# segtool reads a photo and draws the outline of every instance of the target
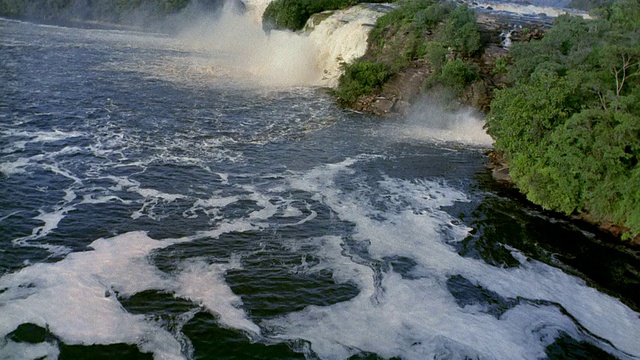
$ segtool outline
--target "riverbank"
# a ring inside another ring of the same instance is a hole
[[[640,250],[640,235],[630,239],[623,240],[624,235],[629,230],[611,222],[606,222],[598,221],[592,216],[587,213],[575,213],[567,217],[573,221],[588,224],[595,227],[600,231],[616,238],[623,245],[627,246],[631,249],[636,251]],[[488,160],[486,166],[491,172],[492,178],[497,182],[507,187],[518,189],[512,180],[509,171],[509,165],[504,159],[502,155],[498,152],[492,150],[487,153]],[[559,216],[567,216],[565,214],[558,213]],[[524,197],[523,201],[528,201]]]
[[[452,82],[443,78],[445,71],[435,66],[433,61],[426,60],[427,54],[413,58],[391,71],[392,75],[375,91],[350,101],[344,101],[345,105],[357,111],[391,118],[406,116],[411,110],[412,106],[423,97],[436,97],[449,108],[471,107],[487,114],[496,90],[508,88],[506,77],[507,67],[511,63],[510,49],[512,44],[542,39],[545,32],[552,27],[554,19],[546,16],[517,16],[475,8],[476,27],[480,37],[480,46],[467,54],[449,46],[446,56],[447,65],[457,62],[471,69],[472,75],[455,84],[453,88],[445,86]],[[406,45],[416,41],[416,35],[408,31],[394,31],[392,25],[385,30],[377,32],[362,61],[371,64],[383,63],[388,64],[395,64],[399,61],[395,57],[399,51],[403,56],[409,51],[420,52],[419,46],[412,50]],[[633,229],[628,228],[621,222],[610,221],[608,215],[593,216],[588,207],[581,211],[560,210],[573,219],[595,225],[602,231],[611,234],[619,239],[625,244],[635,248],[640,247],[640,236],[631,236]],[[489,155],[488,165],[497,181],[507,185],[517,187],[512,180],[509,165],[498,150]],[[423,31],[423,37],[417,40],[427,44],[442,41],[441,29]],[[554,210],[549,204],[541,203],[544,208]],[[447,76],[458,76],[454,71]],[[523,188],[519,187],[523,193],[530,192]],[[394,46],[403,50],[390,50]]]

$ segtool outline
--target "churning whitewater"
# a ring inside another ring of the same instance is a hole
[[[273,31],[265,35],[254,13],[231,12],[193,20],[177,36],[129,31],[78,29],[0,20],[0,176],[0,358],[19,359],[92,357],[139,358],[144,354],[160,359],[224,358],[294,358],[347,359],[353,356],[412,359],[525,359],[577,357],[639,359],[640,317],[613,290],[600,288],[556,255],[535,257],[527,242],[540,246],[549,233],[558,232],[586,243],[597,235],[523,205],[495,189],[482,162],[492,140],[483,132],[481,115],[468,111],[450,114],[426,98],[407,119],[392,122],[339,109],[325,87],[335,85],[341,62],[363,54],[370,25],[380,13],[361,7],[336,13],[305,34]],[[265,8],[256,1],[248,9]]]

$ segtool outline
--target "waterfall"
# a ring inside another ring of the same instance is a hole
[[[326,86],[335,87],[342,72],[342,64],[351,63],[365,54],[367,47],[367,39],[370,31],[375,25],[378,18],[391,9],[391,6],[374,6],[362,4],[347,9],[317,14],[309,20],[305,28],[309,33],[309,38],[316,48],[318,65],[322,72],[322,80]],[[321,20],[324,16],[327,19]]]
[[[189,23],[179,37],[178,42],[185,50],[208,54],[209,66],[198,62],[197,70],[204,76],[223,73],[234,78],[239,83],[250,86],[271,87],[310,86],[335,87],[342,72],[342,64],[352,62],[363,55],[367,47],[367,36],[378,18],[391,9],[391,5],[358,5],[347,9],[324,13],[312,17],[304,31],[298,32],[275,30],[265,33],[262,28],[261,17],[270,0],[251,0],[245,2],[247,11],[242,14],[227,8],[217,19],[205,18]]]

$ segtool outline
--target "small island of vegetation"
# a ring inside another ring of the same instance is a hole
[[[482,44],[473,11],[466,6],[459,6],[452,2],[428,1],[406,1],[398,3],[399,7],[379,19],[369,35],[367,52],[365,56],[352,64],[345,64],[345,70],[335,94],[347,105],[353,104],[359,97],[368,95],[378,90],[395,74],[410,66],[413,61],[418,60],[427,61],[430,65],[431,74],[424,85],[427,89],[441,84],[459,94],[463,87],[478,79],[478,68],[471,59],[480,48]]]

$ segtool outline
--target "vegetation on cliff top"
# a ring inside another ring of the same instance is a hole
[[[597,222],[617,224],[627,229],[626,237],[640,235],[640,3],[635,0],[623,0],[614,3],[602,11],[600,19],[588,21],[578,17],[560,16],[542,40],[515,44],[511,51],[512,64],[508,68],[509,86],[496,92],[487,121],[487,130],[494,139],[496,150],[501,151],[510,165],[511,177],[519,189],[532,201],[546,208],[570,214],[586,213]]]
[[[464,5],[460,6],[452,2],[443,2],[434,0],[418,1],[407,0],[398,3],[398,8],[381,17],[369,35],[367,55],[353,64],[346,64],[344,74],[340,79],[336,94],[343,102],[350,104],[356,101],[360,96],[372,94],[381,88],[384,82],[376,82],[374,87],[370,79],[379,79],[383,72],[385,79],[407,67],[413,62],[421,59],[429,63],[433,72],[425,85],[429,87],[442,85],[459,93],[463,87],[478,79],[478,69],[470,59],[482,46],[481,40],[473,11]]]

